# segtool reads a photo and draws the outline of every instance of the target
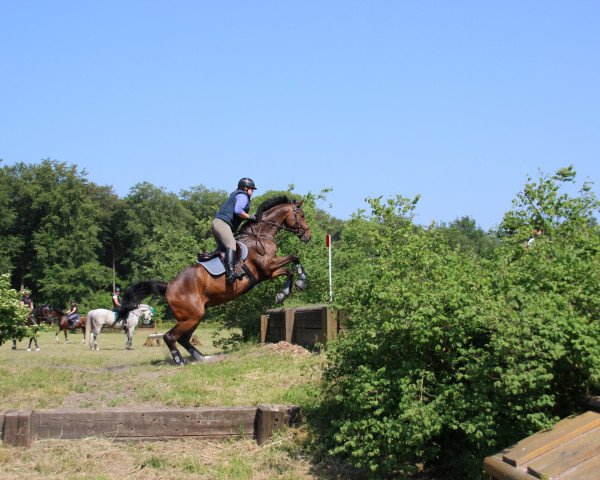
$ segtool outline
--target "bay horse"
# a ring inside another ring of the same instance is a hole
[[[83,334],[83,339],[80,343],[85,343],[85,317],[80,316],[74,323],[69,322],[69,318],[66,313],[62,312],[62,313],[56,317],[58,329],[56,333],[56,343],[59,343],[58,335],[63,332],[65,336],[65,343],[69,343],[69,339],[67,333],[70,329],[75,331],[80,327]]]
[[[113,327],[124,327],[126,337],[125,349],[130,350],[134,349],[132,343],[134,331],[141,319],[151,320],[153,313],[151,307],[145,304],[141,304],[130,312],[124,322],[116,318],[113,310],[100,308],[89,311],[86,317],[81,317],[86,319],[85,331],[87,332],[86,339],[88,339],[89,348],[93,350],[100,350],[98,344],[98,337],[103,326]]]
[[[290,293],[294,274],[286,265],[291,263],[295,265],[298,275],[295,285],[300,291],[305,289],[306,274],[298,256],[292,255],[277,257],[275,235],[282,229],[292,232],[305,243],[310,240],[311,232],[301,207],[303,202],[294,200],[284,196],[278,196],[267,200],[258,207],[255,221],[246,221],[235,239],[246,245],[248,251],[247,258],[241,262],[241,269],[245,272],[243,277],[228,286],[225,274],[213,275],[200,263],[186,268],[168,283],[154,280],[141,282],[126,289],[119,316],[126,316],[144,297],[164,295],[176,319],[176,325],[165,333],[163,338],[177,366],[183,366],[185,362],[177,347],[176,342],[186,349],[193,359],[200,362],[215,360],[214,357],[205,356],[190,343],[192,335],[205,313],[206,308],[222,304],[234,299],[250,290],[258,283],[285,275],[287,279],[283,291],[277,295],[277,301],[281,303]]]

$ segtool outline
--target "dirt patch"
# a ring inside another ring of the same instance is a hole
[[[262,348],[267,351],[274,354],[288,354],[294,356],[307,356],[311,355],[311,352],[305,348],[299,345],[292,344],[284,341],[281,341],[276,343],[268,343],[263,345]]]

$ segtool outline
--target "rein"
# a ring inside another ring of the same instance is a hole
[[[282,223],[278,223],[268,220],[261,220],[257,222],[258,226],[258,233],[255,233],[254,228],[257,224],[252,224],[249,229],[251,233],[256,239],[257,246],[261,246],[262,254],[257,247],[257,254],[261,255],[261,256],[265,254],[265,247],[262,241],[264,239],[271,240],[276,243],[274,235],[269,235],[261,234],[262,223],[276,227],[278,232],[281,229],[286,230],[300,237],[308,230],[301,226],[300,222],[298,219],[298,210],[301,209],[294,204],[293,209],[295,224],[293,227],[288,227]]]

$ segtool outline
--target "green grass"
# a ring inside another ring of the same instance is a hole
[[[26,352],[27,342],[21,342],[16,350],[11,350],[9,343],[0,347],[0,409],[57,408],[61,407],[84,408],[102,408],[143,404],[173,406],[224,406],[255,405],[261,403],[302,403],[309,400],[314,393],[314,384],[319,376],[321,357],[317,355],[290,355],[254,345],[250,345],[229,354],[224,361],[212,364],[189,364],[184,367],[175,367],[166,346],[152,347],[143,346],[148,334],[138,330],[134,339],[134,351],[124,350],[124,334],[103,332],[99,336],[100,351],[90,351],[87,345],[81,343],[81,336],[70,335],[70,344],[57,343],[53,332],[42,333],[39,338],[41,352]],[[212,344],[212,334],[218,326],[201,324],[196,333],[201,343],[200,350],[206,354],[218,353]]]
[[[0,410],[73,408],[96,409],[123,406],[251,406],[263,403],[305,404],[314,400],[323,357],[315,354],[298,354],[295,350],[273,349],[268,346],[249,345],[228,354],[223,362],[211,364],[189,364],[183,367],[175,367],[166,346],[144,347],[147,332],[137,331],[134,340],[134,351],[124,350],[124,334],[104,332],[99,337],[101,351],[91,351],[81,341],[81,336],[70,335],[70,344],[57,343],[53,332],[42,333],[39,338],[41,352],[26,352],[27,344],[24,340],[14,352],[7,343],[0,348]],[[186,439],[161,442],[119,443],[101,438],[92,438],[75,441],[53,440],[37,441],[32,449],[26,449],[0,444],[0,480],[17,478],[40,479],[144,479],[208,479],[312,480],[319,478],[356,478],[349,475],[323,470],[323,466],[307,454],[303,446],[307,438],[305,428],[285,430],[262,447],[249,438],[218,442]],[[212,342],[212,334],[219,326],[202,324],[196,333],[201,343],[200,350],[206,354],[218,353]]]

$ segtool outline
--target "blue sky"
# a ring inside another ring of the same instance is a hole
[[[321,208],[344,220],[365,205],[365,197],[421,194],[416,220],[425,224],[470,215],[485,229],[496,226],[529,176],[574,164],[579,180],[600,181],[600,1],[254,1],[122,0],[118,1],[0,0],[0,157],[4,165],[18,162],[35,163],[47,158],[86,168],[90,181],[112,187],[123,197],[133,185],[144,180],[174,192],[196,185],[231,191],[241,176],[251,176],[261,189],[283,189],[292,183],[300,194],[334,188]]]

